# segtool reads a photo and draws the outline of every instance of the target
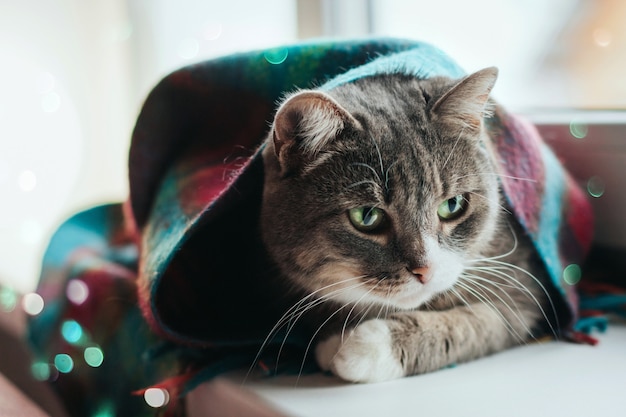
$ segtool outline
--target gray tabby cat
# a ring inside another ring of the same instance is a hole
[[[550,299],[542,284],[547,278],[530,242],[505,206],[484,125],[492,104],[489,95],[497,76],[496,68],[487,68],[457,81],[444,78],[424,80],[400,74],[370,76],[325,92],[311,90],[301,91],[287,98],[278,110],[264,154],[265,178],[261,223],[263,243],[283,277],[302,298],[283,318],[282,323],[299,320],[306,310],[320,310],[315,315],[315,357],[320,366],[346,380],[366,382],[387,380],[436,370],[451,364],[470,360],[528,341],[549,328]]]

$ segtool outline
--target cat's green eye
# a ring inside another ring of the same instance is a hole
[[[453,220],[461,216],[465,211],[467,207],[467,198],[463,195],[458,195],[444,201],[438,206],[437,213],[440,219],[445,220]]]
[[[348,210],[349,220],[356,229],[363,232],[374,232],[382,226],[385,218],[385,212],[381,209],[374,207],[359,207]]]

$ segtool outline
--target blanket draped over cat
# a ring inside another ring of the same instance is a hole
[[[316,42],[233,55],[189,66],[167,76],[148,96],[133,132],[129,161],[130,198],[126,203],[105,205],[79,213],[63,224],[52,238],[43,261],[43,271],[37,292],[45,299],[45,310],[30,321],[30,336],[39,376],[50,378],[72,415],[154,415],[140,394],[148,387],[168,388],[171,403],[195,385],[223,371],[275,358],[281,348],[279,365],[293,363],[300,369],[302,354],[311,335],[294,333],[280,335],[268,344],[268,358],[255,358],[270,322],[277,320],[270,301],[258,293],[250,294],[238,283],[255,277],[259,263],[253,257],[259,244],[256,234],[264,167],[259,154],[278,100],[298,88],[329,88],[375,74],[397,71],[423,78],[438,76],[461,78],[465,73],[444,53],[425,43],[392,39],[335,42]],[[587,199],[531,125],[499,108],[487,122],[497,156],[502,187],[515,216],[532,239],[549,275],[562,337],[567,337],[578,320],[577,291],[562,274],[567,266],[580,264],[592,240],[592,216]]]

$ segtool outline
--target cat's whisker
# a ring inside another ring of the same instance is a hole
[[[368,164],[355,162],[350,164],[352,166],[361,166],[366,168],[373,172],[376,177],[378,181],[378,186],[381,182],[382,184],[381,178],[379,174],[373,167]]]
[[[441,169],[442,172],[446,167],[451,158],[455,151],[457,146],[461,139],[461,138],[465,131],[465,125],[460,131],[454,144],[452,149],[448,155]]]
[[[482,304],[488,307],[491,311],[503,324],[508,333],[521,344],[525,341],[525,337],[519,333],[510,321],[504,314],[503,312],[494,301],[490,299],[483,289],[477,286],[472,282],[467,282],[463,283],[456,283],[473,296]]]
[[[519,177],[506,175],[504,174],[495,174],[502,178],[513,179],[511,180],[522,181],[526,181],[528,182],[537,183],[537,179]]]
[[[329,294],[315,299],[300,307],[299,307],[298,311],[295,311],[291,314],[287,324],[286,323],[287,328],[283,337],[281,344],[277,353],[276,362],[276,367],[278,367],[283,350],[289,336],[299,320],[309,311],[324,303],[330,299],[337,294]],[[337,292],[342,292],[341,290],[337,290]]]
[[[449,294],[451,293],[456,296],[459,301],[464,305],[473,313],[474,311],[472,307],[471,303],[469,303],[465,297],[463,297],[461,293],[454,287],[451,287],[446,293],[447,296],[451,297]]]
[[[484,176],[491,175],[514,180],[517,181],[525,181],[535,183],[538,181],[536,179],[520,177],[512,176],[507,175],[495,172],[475,172],[477,173],[472,173],[460,176],[453,177],[453,181],[457,181],[466,178],[474,176]]]
[[[512,281],[508,275],[501,271],[494,271],[489,268],[467,268],[465,272],[469,275],[483,281],[491,283],[501,288],[506,288],[519,291],[519,292],[524,294],[528,298],[530,299],[529,295],[530,291],[523,284]],[[488,279],[483,277],[479,275],[480,273],[485,274],[503,281],[504,282],[497,282],[492,279]]]
[[[511,283],[514,283],[516,287],[524,289],[524,293],[536,304],[549,327],[551,332],[555,338],[558,338],[558,334],[555,328],[560,328],[559,320],[556,311],[556,307],[549,293],[541,281],[531,273],[525,269],[511,263],[502,260],[506,258],[514,253],[518,246],[519,242],[516,234],[511,225],[509,224],[509,230],[513,239],[513,247],[507,252],[497,256],[481,258],[470,261],[471,266],[466,267],[467,270],[472,270],[480,271],[497,276]],[[514,277],[516,271],[520,272],[534,281],[545,295],[547,300],[550,305],[555,322],[554,325],[548,316],[541,303],[532,292],[523,285],[520,280]],[[481,263],[488,266],[480,266]],[[503,272],[508,270],[510,273]]]
[[[511,237],[513,238],[513,244],[511,249],[507,252],[497,255],[490,257],[484,257],[471,260],[467,261],[471,264],[492,260],[497,260],[505,258],[513,254],[517,250],[519,242],[517,236],[514,231],[511,225],[507,224],[508,228],[511,233]]]
[[[540,288],[547,298],[552,309],[552,313],[557,321],[557,327],[561,327],[558,323],[558,317],[555,306],[548,291],[541,281],[528,271],[516,265],[509,263],[495,260],[491,260],[490,262],[516,270],[524,274],[532,279]],[[533,299],[541,309],[543,315],[550,325],[552,327],[550,322],[540,303],[533,297]],[[511,279],[515,280],[515,278],[508,276]],[[532,295],[532,294],[529,290],[529,294]]]
[[[348,287],[338,289],[313,300],[298,309],[301,311],[294,311],[291,316],[285,335],[278,351],[276,362],[278,366],[279,359],[285,344],[291,332],[297,323],[307,311],[309,311],[318,306],[336,297],[342,293],[359,287],[364,285],[363,281]],[[364,277],[355,277],[359,279]],[[342,305],[341,309],[343,309]]]
[[[284,325],[286,321],[290,320],[302,309],[306,310],[309,309],[306,304],[303,308],[303,303],[310,299],[314,299],[313,303],[321,299],[323,301],[327,296],[317,297],[318,294],[331,288],[336,286],[345,284],[352,281],[357,281],[363,278],[363,276],[358,276],[338,281],[325,286],[313,291],[304,297],[287,310],[270,331],[270,332],[263,345],[276,333],[274,332]],[[362,284],[357,284],[356,287]],[[347,288],[353,288],[352,286]]]
[[[294,318],[292,317],[293,323],[290,319],[290,323],[279,348],[276,359],[276,370],[277,370],[282,352],[291,332],[295,326],[298,320],[308,311],[327,301],[332,297],[326,296],[322,299],[317,299],[311,302],[304,306],[302,310],[298,316]],[[327,320],[329,320],[336,314],[346,306],[342,306],[330,316]],[[300,370],[300,374],[305,364],[307,352],[303,357],[303,361]],[[343,291],[345,289],[341,289],[334,292],[336,293],[331,295],[334,296]]]
[[[360,186],[360,185],[369,184],[373,185],[375,187],[379,187],[379,186],[375,181],[371,180],[364,180],[351,184],[346,187],[349,189],[354,188]]]
[[[479,197],[480,197],[490,202],[493,202],[493,200],[481,194],[476,192],[470,191],[469,194]],[[499,200],[496,203],[497,206],[504,212],[508,214],[511,214],[510,210],[500,203]]]
[[[464,274],[459,278],[471,282],[475,287],[479,287],[495,297],[504,307],[510,311],[517,321],[524,329],[528,335],[535,339],[532,331],[529,327],[520,310],[519,307],[511,295],[507,292],[501,289],[496,283],[473,274]],[[507,299],[507,301],[498,294],[493,288],[480,282],[481,280],[493,285],[493,287],[501,291]]]
[[[344,321],[341,332],[341,338],[343,344],[345,331],[351,315],[359,304],[363,301],[363,299],[369,295],[380,283],[380,280],[378,283],[360,297],[357,301],[352,304],[354,304],[348,313],[345,320]]]
[[[389,185],[388,187],[389,181],[389,173],[392,167],[393,167],[399,162],[397,161],[396,161],[389,165],[389,166],[385,172],[385,181],[384,185],[386,192],[389,192]]]
[[[522,294],[526,298],[532,301],[541,309],[541,304],[528,288],[524,286],[521,282],[512,277],[505,274],[500,275],[496,274],[492,275],[498,278],[503,279],[506,283],[496,281],[474,274],[465,274],[471,276],[472,280],[483,282],[491,285],[501,291],[513,304],[519,312],[519,308],[517,303],[510,293],[510,292],[502,288],[516,289],[518,294]],[[513,284],[509,283],[513,280]],[[475,284],[480,285],[478,282]],[[489,271],[482,271],[485,272]]]
[[[505,327],[511,336],[522,342],[526,339],[521,335],[519,333],[509,321],[506,317],[498,308],[495,304],[480,288],[476,288],[469,285],[470,284],[475,284],[472,282],[463,282],[460,280],[455,284],[465,290],[490,309],[494,315],[498,317]]]
[[[312,345],[316,338],[319,333],[326,324],[336,315],[342,310],[348,306],[348,304],[344,304],[339,307],[324,321],[312,335],[308,344],[304,352],[302,361],[298,376],[296,383],[297,384],[304,368],[306,360]],[[355,302],[355,306],[359,304],[367,295],[374,291],[381,281],[380,281],[371,288],[364,294]],[[361,319],[366,316],[372,306],[370,305],[363,315]],[[342,335],[342,344],[343,342],[343,333]]]
[[[501,279],[507,282],[499,282],[498,285],[504,287],[519,290],[527,294],[532,294],[528,288],[520,281],[513,277],[514,271],[509,268],[505,267],[477,266],[472,267],[467,267],[465,271],[470,271],[484,274]],[[492,282],[494,281],[475,275],[486,281]]]
[[[356,326],[360,325],[363,321],[370,318],[370,310],[375,306],[379,304],[375,303],[369,303],[368,307],[365,310],[361,316],[359,320],[356,324]]]
[[[298,381],[304,365],[305,360],[312,343],[314,340],[317,334],[328,321],[332,316],[320,325],[318,329],[312,337],[308,345],[304,355],[302,365],[300,371],[298,375]],[[369,305],[361,315],[360,319],[352,327],[358,327],[364,320],[369,318],[369,311],[377,304],[369,303]],[[341,336],[342,344],[347,340],[351,336],[345,337],[346,326],[342,330]],[[383,280],[381,280],[367,292],[368,294],[374,290]],[[346,306],[344,305],[336,311],[333,315]],[[385,305],[381,305],[379,312],[379,315],[381,310]],[[340,353],[338,351],[336,354]]]
[[[296,381],[296,386],[297,386],[304,368],[306,361],[308,355],[313,342],[323,327],[337,314],[347,306],[345,303],[336,310],[321,324],[311,337],[311,338],[307,346],[303,355],[302,362],[298,374]]]
[[[374,304],[370,302],[370,304],[360,315],[359,320],[355,323],[353,327],[360,325],[368,316],[369,312]],[[383,282],[385,278],[381,279],[356,302],[354,308],[362,301],[364,297],[368,295],[372,292]],[[348,321],[350,313],[344,322],[341,333],[341,337],[342,343],[345,342],[345,332],[347,328]],[[390,292],[391,288],[388,288],[388,293]]]
[[[390,313],[389,312],[392,306],[390,302],[389,301],[391,298],[391,286],[388,286],[388,288],[387,293],[385,297],[387,301],[385,304],[386,306],[385,317],[389,316]]]
[[[551,333],[556,337],[558,337],[558,333],[555,328],[560,328],[558,316],[555,305],[548,291],[541,281],[528,271],[516,265],[498,260],[494,259],[485,260],[486,263],[491,263],[501,267],[520,272],[534,281],[545,295],[551,309],[555,321],[554,325],[548,316],[542,304],[534,295],[530,290],[526,290],[525,292],[533,301],[536,304],[545,320],[550,328]],[[521,286],[524,287],[522,283],[516,278],[511,275],[504,273],[500,270],[491,269],[492,272],[497,273],[504,279],[506,279],[516,283]]]
[[[427,301],[427,302],[420,307],[426,310],[431,311],[435,310],[431,304],[431,303]]]
[[[380,306],[378,313],[376,315],[376,319],[381,319],[381,317],[386,317],[388,313],[389,308],[388,303],[381,303]],[[383,316],[383,312],[384,310],[385,314]]]
[[[443,298],[447,301],[447,305],[453,305],[455,304],[455,300],[453,298],[451,294],[452,291],[449,291],[452,289],[449,289],[445,291],[438,295],[437,300]],[[429,308],[434,307],[430,305],[433,303],[432,302],[428,301],[425,305]]]
[[[286,324],[290,330],[295,324],[291,323],[295,316],[301,317],[300,310],[306,311],[316,306],[325,301],[326,296],[318,297],[316,296],[321,292],[326,291],[330,288],[344,284],[348,282],[361,280],[364,276],[358,276],[335,282],[320,288],[308,294],[288,309],[281,317],[268,333],[261,345],[244,378],[244,383],[249,377],[257,363],[263,351],[267,346],[272,338],[276,336],[277,331]],[[359,283],[359,284],[349,287],[351,289],[363,285]],[[314,301],[309,301],[310,304],[302,305],[312,298]],[[286,339],[286,335],[283,340],[283,344]]]
[[[384,175],[385,170],[384,169],[384,165],[382,155],[379,147],[377,142],[371,133],[370,132],[369,136],[373,143],[377,153],[378,159],[380,166],[380,171],[381,175]],[[379,180],[380,182],[380,176],[379,178],[378,176]]]

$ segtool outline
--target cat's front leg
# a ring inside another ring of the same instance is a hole
[[[318,344],[316,350],[316,358],[320,367],[331,372],[345,380],[357,382],[376,382],[394,379],[410,375],[434,371],[455,363],[471,360],[503,349],[519,340],[529,327],[526,323],[504,322],[503,317],[484,305],[476,305],[471,308],[459,307],[444,311],[421,311],[396,313],[385,319],[371,319],[342,334],[334,335]]]

